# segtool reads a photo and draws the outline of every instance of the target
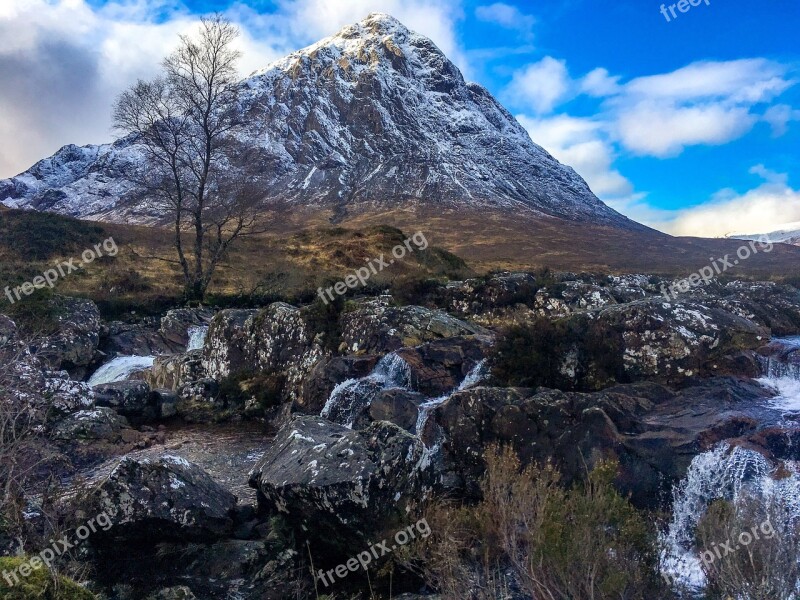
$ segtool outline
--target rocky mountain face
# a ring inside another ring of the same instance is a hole
[[[242,137],[264,179],[264,200],[333,208],[339,216],[355,209],[413,203],[503,208],[632,228],[641,227],[604,205],[576,172],[533,143],[525,129],[481,85],[466,82],[457,67],[427,38],[415,33],[388,15],[374,14],[334,35],[288,56],[243,80],[240,104],[248,130]],[[0,201],[8,206],[50,211],[78,217],[112,221],[157,222],[160,217],[125,178],[125,170],[143,159],[134,139],[124,139],[112,144],[85,147],[67,146],[17,177],[0,182]]]

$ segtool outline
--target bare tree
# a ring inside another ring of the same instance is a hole
[[[178,49],[163,61],[163,74],[150,81],[140,81],[118,98],[114,110],[114,127],[134,139],[144,151],[144,163],[128,176],[153,198],[172,222],[177,261],[183,273],[187,300],[201,300],[207,291],[215,270],[229,248],[238,238],[256,233],[257,204],[260,199],[258,178],[247,151],[237,137],[243,130],[239,98],[239,80],[235,65],[240,55],[232,46],[239,34],[236,27],[220,16],[203,19],[197,39],[181,35]]]

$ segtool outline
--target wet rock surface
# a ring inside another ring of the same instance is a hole
[[[389,423],[384,422],[374,423],[362,431],[355,431],[320,418],[307,416],[295,418],[278,433],[272,445],[250,474],[250,485],[257,489],[260,509],[282,514],[317,545],[334,555],[352,543],[364,543],[376,531],[382,531],[401,521],[402,516],[419,501],[424,494],[427,474],[424,461],[425,449],[418,438]]]

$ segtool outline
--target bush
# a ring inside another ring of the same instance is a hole
[[[427,583],[439,591],[446,600],[495,600],[512,588],[521,587],[530,597],[559,599],[616,598],[631,600],[669,597],[657,574],[657,547],[655,533],[641,514],[616,492],[612,484],[616,471],[615,463],[601,463],[584,482],[566,490],[559,485],[560,475],[551,467],[523,466],[512,450],[495,448],[486,451],[487,471],[482,484],[483,500],[475,506],[433,505],[426,516],[433,534],[411,547],[406,566],[420,572]]]
[[[512,326],[502,333],[496,347],[492,371],[495,378],[505,385],[529,387],[543,386],[552,388],[570,390],[596,390],[618,382],[627,382],[623,360],[623,342],[619,333],[586,318],[574,318],[554,321],[542,316],[529,324]],[[566,359],[575,360],[575,369],[565,367]]]
[[[41,567],[32,571],[28,577],[19,576],[20,582],[14,586],[10,586],[4,577],[0,577],[0,597],[4,600],[94,600],[95,596],[71,580],[54,574],[44,567]],[[0,557],[0,574],[13,572],[27,562],[24,558]]]
[[[224,401],[226,408],[232,405],[245,406],[249,401],[254,400],[262,411],[266,411],[281,404],[285,385],[285,378],[282,374],[268,373],[239,372],[222,379],[219,386],[219,396]]]
[[[800,584],[800,566],[797,561],[800,554],[800,526],[792,518],[790,507],[773,498],[761,499],[745,496],[734,502],[718,501],[711,505],[699,523],[696,534],[697,545],[701,550],[701,563],[708,582],[709,598],[748,600],[794,600]]]

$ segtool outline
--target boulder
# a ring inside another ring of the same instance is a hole
[[[158,320],[152,317],[146,317],[136,322],[129,322],[113,321],[102,326],[101,331],[100,349],[106,357],[123,356],[153,356],[165,354],[171,354],[183,351],[186,347],[167,340],[158,329]]]
[[[704,381],[676,392],[658,384],[644,383],[621,385],[596,393],[576,393],[542,389],[478,387],[456,393],[432,410],[421,435],[429,446],[441,446],[441,452],[435,458],[438,485],[449,493],[477,498],[480,478],[484,472],[483,453],[489,444],[512,445],[525,463],[553,461],[568,483],[580,477],[600,459],[612,457],[620,461],[621,471],[618,483],[639,505],[652,506],[684,476],[692,459],[725,438],[755,436],[760,423],[752,415],[753,408],[763,405],[769,392],[756,383],[730,378],[717,378]]]
[[[124,457],[109,476],[79,499],[78,507],[86,515],[107,514],[112,526],[105,531],[98,531],[94,540],[98,545],[120,548],[119,543],[134,542],[147,543],[150,547],[160,541],[210,541],[230,534],[233,529],[232,515],[237,503],[236,497],[216,482],[201,468],[177,456],[166,454],[155,459]]]
[[[140,424],[154,421],[161,417],[159,408],[156,404],[156,398],[152,397],[149,385],[144,381],[131,380],[98,385],[93,387],[95,395],[95,401],[98,406],[110,407],[130,420],[133,424]]]
[[[391,423],[378,422],[359,432],[330,422],[320,417],[297,416],[279,432],[273,443],[250,474],[249,484],[256,489],[259,506],[262,510],[280,512],[292,524],[298,537],[311,540],[315,548],[337,562],[355,547],[361,547],[378,532],[389,529],[408,519],[407,513],[422,499],[426,491],[427,470],[425,460],[426,453],[419,439]]]
[[[324,406],[334,388],[341,383],[350,379],[358,379],[366,376],[374,369],[379,357],[373,356],[355,356],[333,357],[322,360],[316,364],[302,383],[300,396],[294,404],[293,410],[300,413],[318,415]]]
[[[429,397],[436,397],[455,389],[474,366],[486,357],[493,338],[486,336],[471,336],[469,337],[452,337],[434,341],[412,348],[402,348],[395,353],[408,364],[411,375],[411,388]]]
[[[100,314],[98,308],[91,300],[56,296],[51,301],[52,307],[58,327],[57,331],[53,334],[35,341],[32,348],[44,363],[52,370],[66,370],[77,376],[84,376],[87,367],[92,363],[98,350],[100,335]]]
[[[169,389],[175,391],[187,384],[205,378],[205,373],[203,366],[203,355],[202,350],[194,350],[185,353],[160,356],[156,357],[152,369],[145,374],[145,380],[154,388]]]
[[[407,431],[414,433],[419,415],[419,406],[428,400],[424,395],[399,388],[382,390],[372,401],[366,413],[369,421],[388,421]],[[361,424],[356,423],[360,429],[366,421],[362,420]]]
[[[697,375],[723,374],[715,363],[727,356],[746,350],[754,350],[763,345],[770,335],[768,330],[745,318],[705,304],[691,301],[666,302],[662,299],[651,299],[607,307],[589,314],[605,331],[617,333],[621,340],[620,350],[625,373],[631,381],[651,380],[667,383],[679,383]]]
[[[67,441],[81,440],[88,441],[101,440],[113,443],[121,442],[123,430],[129,427],[127,420],[110,408],[99,407],[89,410],[82,410],[69,415],[55,425],[53,429],[53,437],[58,440]]]
[[[316,339],[316,335],[298,308],[279,302],[259,311],[226,310],[217,314],[211,323],[204,348],[203,365],[209,377],[219,380],[234,374],[268,372],[279,373],[286,379],[283,391],[284,400],[295,401],[299,399],[303,381],[310,371],[326,354]]]
[[[207,308],[183,308],[168,311],[161,319],[159,332],[168,342],[186,350],[189,339],[188,331],[192,327],[199,327],[208,326],[214,315],[214,310]]]
[[[354,354],[384,354],[405,347],[415,346],[438,339],[474,335],[492,335],[486,329],[455,318],[444,312],[417,306],[392,307],[389,297],[380,297],[359,302],[357,308],[344,313],[341,317],[342,345],[340,350]]]
[[[534,308],[537,315],[551,318],[564,317],[578,312],[597,309],[610,305],[617,304],[616,300],[609,290],[595,283],[587,283],[583,281],[568,281],[541,289],[537,292],[534,301]]]

